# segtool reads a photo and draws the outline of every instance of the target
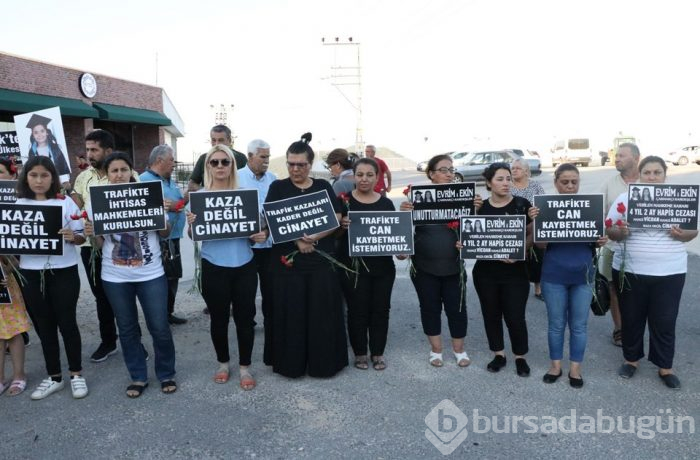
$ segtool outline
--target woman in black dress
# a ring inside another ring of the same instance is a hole
[[[341,299],[341,291],[333,264],[316,250],[320,250],[332,255],[334,251],[333,230],[306,236],[297,240],[272,245],[271,268],[274,279],[273,288],[273,371],[288,377],[299,377],[305,374],[315,377],[332,377],[348,364],[347,347]],[[314,152],[310,146],[311,133],[303,134],[301,140],[291,144],[286,154],[289,178],[272,182],[265,202],[271,202],[326,190],[335,210],[337,218],[341,218],[341,205],[328,181],[308,177],[314,158]],[[282,263],[282,259],[295,252],[292,263]]]

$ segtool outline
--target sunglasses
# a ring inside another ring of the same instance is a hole
[[[307,162],[302,163],[286,162],[287,166],[292,169],[294,168],[298,168],[302,169],[308,166],[310,164]]]
[[[231,160],[229,159],[220,159],[222,160],[216,159],[211,159],[209,162],[210,165],[215,168],[219,166],[220,163],[223,167],[227,167],[231,165]]]

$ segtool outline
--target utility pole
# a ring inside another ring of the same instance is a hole
[[[356,121],[355,152],[361,156],[364,151],[364,144],[362,126],[362,97],[360,47],[360,42],[354,42],[352,37],[348,37],[347,41],[343,41],[338,36],[328,40],[322,36],[322,46],[329,46],[333,47],[333,62],[330,68],[330,75],[324,79],[330,79],[330,84],[338,90],[339,92],[356,111]],[[348,94],[347,87],[356,89],[356,94],[354,100]]]

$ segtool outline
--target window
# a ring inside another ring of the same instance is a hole
[[[582,150],[589,149],[589,139],[569,139],[568,144],[568,149],[571,150]]]

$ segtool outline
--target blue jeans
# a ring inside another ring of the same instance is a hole
[[[564,338],[567,322],[570,330],[569,345],[569,360],[580,364],[583,360],[587,339],[587,325],[592,295],[591,286],[586,284],[566,285],[542,281],[541,286],[548,313],[548,340],[550,360],[562,360],[563,356]]]
[[[140,330],[138,324],[139,319],[136,303],[137,296],[142,308],[148,330],[151,335],[153,343],[156,376],[160,382],[172,379],[175,374],[175,352],[173,340],[168,320],[167,302],[168,298],[168,287],[165,275],[155,279],[142,282],[126,282],[118,283],[103,281],[104,290],[113,309],[117,322],[124,361],[130,374],[132,381],[144,382],[148,381],[148,374],[145,354],[141,342]]]

